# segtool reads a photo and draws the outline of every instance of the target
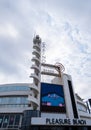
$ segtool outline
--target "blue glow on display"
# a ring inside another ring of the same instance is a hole
[[[45,109],[49,107],[52,107],[65,108],[65,102],[64,97],[63,86],[61,85],[51,84],[45,83],[41,83],[41,106],[45,106]]]

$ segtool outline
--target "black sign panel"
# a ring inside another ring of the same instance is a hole
[[[87,99],[89,100],[90,108],[91,106],[91,99]]]

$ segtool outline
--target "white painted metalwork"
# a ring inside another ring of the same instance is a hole
[[[34,71],[34,73],[32,73],[30,77],[34,78],[33,79],[33,86],[31,91],[32,93],[33,94],[28,96],[28,101],[29,99],[31,106],[32,104],[33,109],[36,107],[37,110],[40,110],[40,90],[41,76],[41,38],[37,35],[36,35],[33,40],[33,53],[32,51],[33,56],[32,60],[33,64],[32,63],[31,69],[35,70]],[[35,94],[35,90],[37,90],[36,93],[36,97]]]

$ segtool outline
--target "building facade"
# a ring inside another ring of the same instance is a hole
[[[67,130],[65,129],[72,130],[90,130],[91,128],[91,115],[87,104],[81,99],[79,95],[74,93],[74,89],[71,76],[67,74],[64,73],[64,66],[60,63],[56,63],[55,65],[43,63],[41,63],[41,46],[42,42],[39,36],[38,35],[34,37],[33,42],[33,53],[32,64],[31,69],[33,69],[33,73],[29,76],[33,79],[33,83],[24,83],[6,84],[0,85],[0,130]],[[47,81],[47,82],[42,80],[43,76]]]

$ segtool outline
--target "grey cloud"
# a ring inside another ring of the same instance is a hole
[[[29,39],[27,40],[23,38],[16,42],[19,42],[17,43],[13,41],[15,40],[11,38],[11,40],[9,37],[9,39],[5,37],[2,38],[0,38],[0,71],[4,73],[8,73],[9,75],[12,74],[10,75],[14,74],[17,75],[19,74],[21,69],[20,66],[17,65],[19,64],[23,65],[26,64],[24,65],[28,64],[28,60],[29,60],[26,54],[26,53],[30,53],[30,56],[32,51],[31,48],[31,41],[32,43],[31,39],[29,42]],[[26,62],[25,60],[26,57]]]
[[[47,4],[47,8],[46,9],[51,13],[49,14],[53,14],[51,15],[57,18],[55,19],[60,19],[62,21],[66,20],[69,21],[74,24],[78,24],[81,29],[87,31],[91,32],[90,27],[91,29],[91,23],[90,25],[91,17],[91,1],[89,0],[84,1],[82,0],[68,0],[70,1],[64,0],[52,0],[54,1],[49,1],[48,4],[46,3]],[[48,5],[49,3],[49,7]]]
[[[6,35],[1,35],[0,38],[0,70],[3,74],[7,75],[6,74],[10,76],[15,75],[22,75],[20,74],[22,71],[20,65],[23,66],[27,66],[27,63],[29,66],[27,67],[30,67],[30,64],[28,63],[29,57],[27,57],[27,53],[30,53],[31,56],[32,50],[32,46],[33,30],[33,16],[32,18],[33,14],[30,15],[30,18],[28,15],[22,13],[22,10],[24,13],[23,7],[21,11],[21,7],[19,8],[20,3],[14,2],[13,0],[13,2],[9,0],[10,1],[0,1],[0,17],[1,21],[0,22],[0,26],[3,27],[8,24],[12,25],[17,30],[18,34],[18,38],[13,38],[8,36],[8,34]],[[25,59],[26,58],[28,59]]]

